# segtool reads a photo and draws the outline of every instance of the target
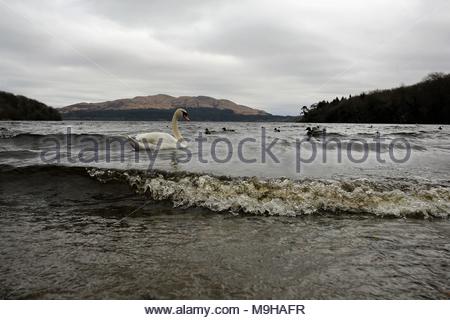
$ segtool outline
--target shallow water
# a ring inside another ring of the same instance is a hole
[[[159,154],[152,170],[147,171],[148,162],[134,163],[134,150],[127,148],[123,162],[118,149],[110,153],[113,160],[85,163],[64,161],[45,165],[40,157],[43,151],[55,148],[43,138],[56,137],[67,153],[65,131],[68,125],[73,129],[72,158],[87,145],[80,138],[95,137],[100,140],[157,128],[165,132],[167,123],[79,122],[52,123],[48,122],[0,122],[4,135],[0,142],[0,283],[0,296],[4,298],[129,298],[144,299],[185,298],[268,298],[291,299],[324,298],[416,298],[447,299],[450,293],[448,272],[450,260],[449,185],[449,134],[432,126],[409,126],[327,125],[327,135],[339,135],[344,143],[379,131],[390,141],[402,135],[414,146],[410,161],[404,164],[367,162],[359,164],[315,161],[296,172],[291,156],[295,153],[295,137],[303,138],[304,125],[294,124],[192,123],[181,128],[188,139],[205,127],[219,131],[224,126],[235,129],[235,133],[216,133],[217,137],[229,137],[233,147],[244,137],[258,136],[262,125],[269,131],[276,126],[282,130],[275,138],[287,140],[275,145],[273,150],[282,163],[241,164],[236,156],[230,163],[181,163],[169,151]],[[256,144],[244,150],[250,156],[261,152]],[[205,146],[210,147],[214,139],[209,135]],[[376,151],[369,151],[369,158],[375,159]],[[328,147],[330,158],[337,148]],[[228,154],[219,150],[219,157]]]

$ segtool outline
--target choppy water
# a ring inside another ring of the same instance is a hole
[[[450,131],[437,125],[378,125],[326,124],[327,134],[309,139],[305,135],[306,124],[284,123],[181,123],[180,128],[184,137],[189,141],[188,150],[162,150],[155,154],[134,151],[126,142],[125,135],[154,131],[170,132],[167,122],[0,122],[0,231],[2,243],[0,247],[0,295],[4,298],[401,298],[448,298],[450,293],[448,271],[450,260],[450,226],[448,219],[450,208]],[[200,145],[194,140],[206,128],[215,131]],[[263,151],[269,144],[273,157]],[[236,131],[223,132],[222,126]]]

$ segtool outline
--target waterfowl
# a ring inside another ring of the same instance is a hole
[[[135,150],[148,149],[175,149],[179,147],[185,147],[186,145],[178,127],[178,119],[182,118],[188,121],[190,120],[187,111],[179,107],[174,113],[172,120],[172,131],[173,135],[163,132],[157,132],[143,133],[139,134],[134,137],[128,136],[129,141],[132,146]]]

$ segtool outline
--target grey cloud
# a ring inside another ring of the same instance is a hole
[[[0,89],[27,95],[55,106],[62,106],[82,101],[99,101],[139,95],[162,93],[174,95],[208,95],[262,108],[277,114],[297,114],[301,105],[308,105],[317,101],[373,89],[413,83],[432,71],[449,72],[449,7],[444,0],[434,1],[432,6],[423,0],[397,1],[377,0],[369,3],[355,0],[335,1],[288,1],[282,2],[266,0],[218,1],[203,0],[187,1],[88,1],[84,0],[59,2],[46,1],[22,1],[0,4]]]
[[[85,3],[88,10],[94,13],[122,24],[125,26],[144,27],[172,26],[177,25],[181,27],[186,24],[190,24],[209,14],[210,10],[217,10],[220,5],[225,2],[217,0],[191,0],[187,1],[173,0],[153,0],[149,1],[141,0],[116,1],[104,0],[98,0]]]

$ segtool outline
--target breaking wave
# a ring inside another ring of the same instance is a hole
[[[366,179],[329,180],[307,180],[297,181],[285,178],[270,179],[246,178],[235,178],[182,172],[174,173],[159,171],[146,172],[109,170],[90,168],[86,170],[90,176],[104,183],[114,180],[124,181],[141,194],[155,200],[169,200],[177,207],[201,207],[220,212],[224,211],[260,215],[292,216],[320,214],[368,214],[384,217],[432,217],[447,218],[450,211],[450,190],[447,186],[419,183],[415,181],[374,181]]]
[[[409,179],[352,179],[348,178],[339,180],[312,179],[294,180],[286,178],[264,179],[258,178],[218,176],[183,172],[124,170],[60,166],[42,166],[16,167],[0,165],[0,176],[7,173],[8,179],[27,180],[32,174],[39,174],[42,182],[51,184],[54,175],[63,175],[70,181],[72,175],[82,176],[88,179],[92,178],[104,184],[113,183],[124,183],[141,195],[153,200],[169,201],[176,207],[202,207],[218,212],[224,212],[279,216],[295,216],[325,214],[367,214],[382,217],[394,217],[447,218],[450,211],[450,187],[445,184],[433,183],[427,180],[421,181]],[[103,185],[98,184],[99,193]],[[92,188],[92,183],[85,186]]]

